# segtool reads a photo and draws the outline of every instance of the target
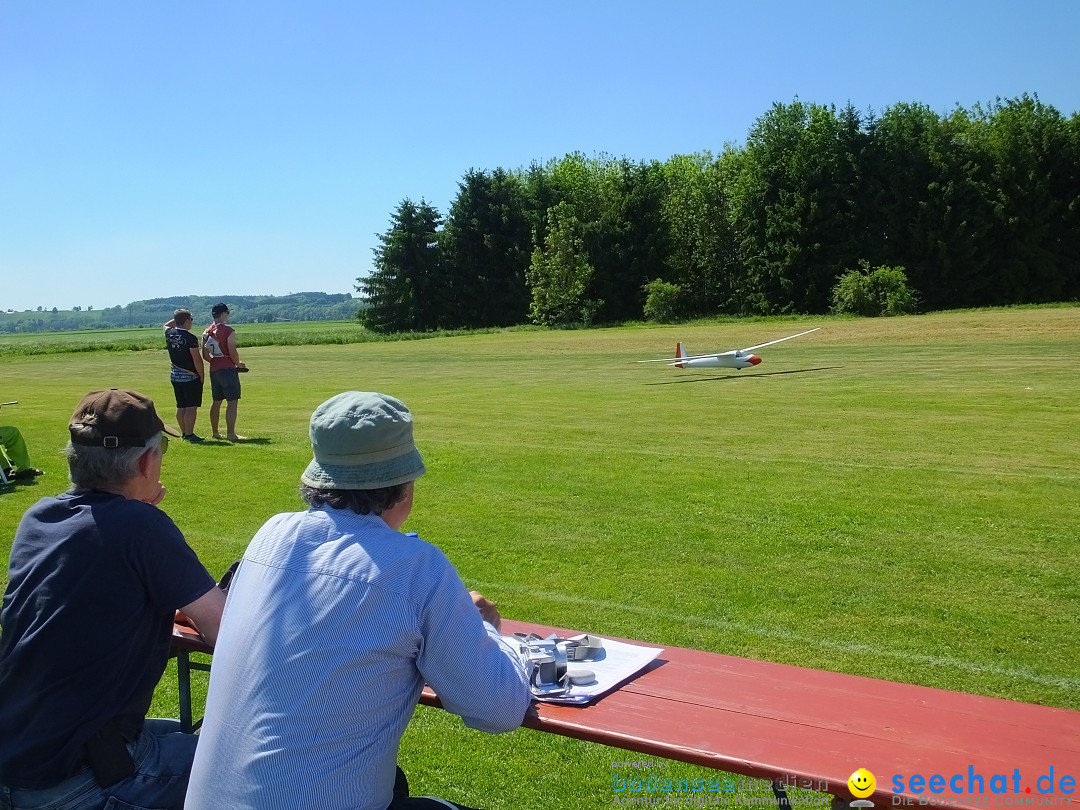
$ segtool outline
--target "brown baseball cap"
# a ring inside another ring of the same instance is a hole
[[[84,396],[75,410],[68,426],[72,444],[111,448],[124,447],[141,447],[161,431],[178,438],[181,434],[172,428],[165,426],[156,412],[153,402],[150,398],[135,391],[112,388],[112,389],[93,391]]]

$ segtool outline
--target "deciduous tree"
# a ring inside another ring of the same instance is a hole
[[[593,270],[584,252],[583,229],[568,202],[564,201],[549,209],[547,230],[543,248],[537,247],[533,253],[528,275],[532,296],[530,315],[534,323],[556,326],[590,324],[601,302],[586,297]]]

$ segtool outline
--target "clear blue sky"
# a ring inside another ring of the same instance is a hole
[[[1080,1],[934,0],[838,2],[696,2],[619,0],[436,2],[333,0],[160,2],[156,0],[0,0],[0,308],[104,307],[168,295],[275,294],[303,291],[352,292],[355,278],[370,272],[373,248],[399,200],[425,198],[445,214],[467,169],[517,168],[575,151],[658,160],[743,142],[750,127],[774,102],[804,101],[879,110],[901,101],[923,102],[939,112],[1029,92],[1068,115],[1080,109]]]

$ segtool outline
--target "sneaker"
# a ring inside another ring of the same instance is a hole
[[[45,474],[44,471],[36,468],[23,468],[25,469],[20,469],[15,472],[13,477],[18,480],[29,480]]]
[[[182,436],[182,440],[194,443],[200,443],[205,441],[205,438],[192,433]]]

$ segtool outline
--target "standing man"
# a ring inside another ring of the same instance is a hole
[[[413,439],[411,414],[400,400],[378,393],[344,392],[321,404],[310,419],[314,458],[299,480],[307,510],[273,516],[253,538],[233,579],[211,675],[204,722],[187,797],[187,810],[271,810],[303,807],[324,810],[415,810],[459,807],[443,800],[410,796],[405,776],[396,766],[397,748],[426,681],[436,691],[444,708],[461,716],[469,727],[495,733],[518,728],[532,697],[521,659],[499,636],[500,616],[494,604],[467,589],[442,551],[413,534],[399,532],[413,505],[414,481],[426,471]]]
[[[99,810],[105,807],[182,808],[197,737],[180,732],[179,721],[144,719],[166,664],[176,609],[181,609],[211,643],[216,637],[225,598],[171,519],[157,507],[166,494],[160,478],[167,431],[149,398],[132,391],[112,389],[87,393],[72,415],[66,452],[73,489],[65,494],[41,499],[23,515],[14,537],[0,621],[0,809],[61,808],[68,810]]]
[[[237,435],[235,428],[238,402],[241,392],[238,372],[248,370],[240,360],[236,348],[235,330],[227,325],[230,312],[225,303],[218,303],[212,307],[213,323],[204,330],[202,349],[203,356],[210,364],[212,399],[210,416],[214,439],[222,439],[219,429],[219,417],[222,400],[226,401],[226,435],[229,441],[242,441],[245,437]]]
[[[205,440],[194,433],[198,409],[201,405],[204,383],[204,364],[198,341],[190,331],[193,319],[191,312],[186,309],[176,309],[172,319],[164,324],[165,338],[171,363],[170,379],[173,386],[177,409],[176,416],[183,440],[197,443]]]

